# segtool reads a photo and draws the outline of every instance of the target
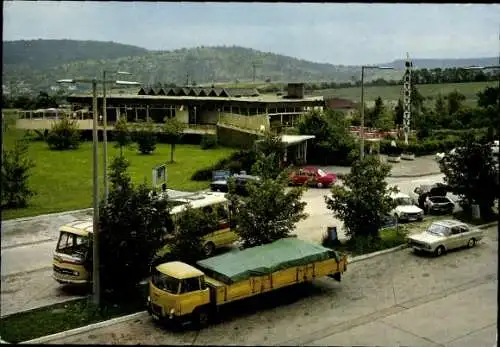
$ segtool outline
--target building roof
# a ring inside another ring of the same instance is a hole
[[[173,261],[175,262],[170,262],[158,265],[156,268],[158,271],[162,273],[178,279],[182,279],[202,276],[204,273],[192,266],[178,261]]]

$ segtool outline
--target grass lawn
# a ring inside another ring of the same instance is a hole
[[[142,311],[146,309],[146,302],[148,286],[143,284],[132,298],[125,303],[121,304],[106,304],[100,313],[91,302],[90,297],[44,307],[11,315],[0,319],[0,337],[10,343],[17,343],[77,328],[118,317]]]
[[[478,82],[464,83],[417,85],[419,91],[424,97],[431,96],[435,96],[439,93],[444,95],[456,90],[466,96],[466,105],[474,106],[477,99],[477,93],[487,87],[495,87],[498,82],[493,81],[489,82]],[[364,90],[366,101],[373,101],[379,96],[384,100],[398,100],[402,95],[402,85],[395,86],[365,86]],[[328,89],[313,91],[310,93],[313,95],[322,95],[326,97],[337,97],[349,99],[355,101],[360,101],[361,89],[360,87],[351,87],[349,88]]]
[[[6,210],[2,210],[2,219],[9,219],[91,207],[92,201],[92,142],[83,142],[79,149],[67,151],[50,151],[45,142],[30,142],[29,155],[36,164],[30,179],[30,185],[37,193],[27,208]],[[235,150],[228,148],[220,148],[208,150],[203,150],[197,145],[177,145],[175,152],[175,163],[167,164],[168,182],[169,188],[190,191],[200,190],[208,187],[208,182],[191,181],[190,177],[196,170],[211,165],[222,158],[231,154]],[[142,155],[133,149],[124,150],[124,154],[130,163],[129,171],[135,183],[151,182],[152,168],[157,165],[170,159],[170,146],[166,144],[158,144],[154,153],[150,155]],[[114,143],[108,143],[108,166],[113,157],[119,154],[119,149],[114,148]],[[4,145],[9,146],[20,132],[9,130],[9,134],[4,139]],[[102,145],[99,150],[100,189],[102,193]]]

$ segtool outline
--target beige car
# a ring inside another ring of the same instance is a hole
[[[437,256],[439,256],[449,250],[466,246],[470,248],[474,247],[476,243],[483,238],[483,230],[476,228],[471,228],[465,223],[454,220],[443,220],[432,223],[425,232],[419,234],[413,235],[408,238],[408,243],[411,248],[416,251],[421,251],[433,253]]]

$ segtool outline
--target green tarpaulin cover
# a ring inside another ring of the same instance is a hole
[[[266,245],[255,247],[240,251],[231,252],[199,261],[196,263],[207,275],[226,284],[230,284],[241,281],[253,276],[260,276],[295,266],[305,265],[310,263],[334,258],[338,261],[340,260],[338,254],[334,251],[317,244],[310,243],[296,238],[285,238]]]

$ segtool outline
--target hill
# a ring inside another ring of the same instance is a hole
[[[87,60],[114,59],[127,56],[138,56],[148,54],[148,50],[143,48],[111,42],[87,41],[65,40],[40,40],[33,40],[7,41],[3,42],[3,64],[12,65],[25,66],[34,69],[43,69],[53,67],[71,62]]]
[[[439,68],[443,69],[448,68],[464,67],[473,66],[490,66],[499,64],[498,57],[489,57],[485,58],[474,58],[452,59],[412,59],[413,64],[414,68],[419,69],[432,69]],[[393,62],[379,65],[390,66],[399,69],[403,69],[405,65],[405,60],[394,60]]]
[[[143,48],[110,42],[63,40],[4,41],[3,48],[3,78],[4,90],[13,94],[24,92],[38,93],[38,91],[56,88],[56,79],[83,77],[90,78],[99,76],[103,70],[121,70],[133,73],[130,79],[146,84],[165,83],[185,84],[187,79],[198,84],[227,83],[243,84],[253,81],[255,64],[255,80],[262,85],[265,81],[280,82],[314,82],[323,81],[348,82],[360,79],[361,70],[360,66],[350,66],[311,62],[273,53],[235,46],[227,47],[202,47],[169,51],[149,51]],[[378,78],[399,80],[402,76],[402,71],[366,70],[366,81]]]

